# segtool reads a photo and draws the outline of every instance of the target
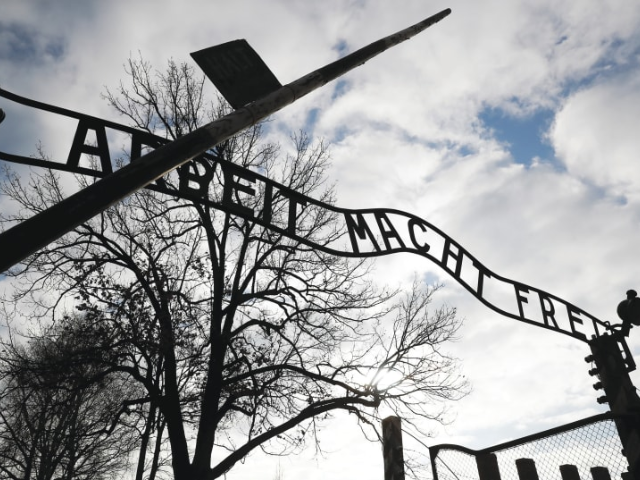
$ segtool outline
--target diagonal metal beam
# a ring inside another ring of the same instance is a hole
[[[151,152],[84,189],[0,234],[0,272],[3,272],[117,202],[213,147],[311,92],[321,87],[386,50],[416,35],[449,15],[452,10],[446,9],[412,26],[370,44],[336,61],[318,69],[235,111]]]

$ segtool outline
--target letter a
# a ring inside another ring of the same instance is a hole
[[[399,245],[399,248],[405,248],[405,245],[402,239],[392,223],[389,219],[385,212],[381,211],[375,211],[374,214],[377,223],[386,248],[387,250],[391,250],[391,246],[390,239],[394,238]]]
[[[79,121],[75,136],[68,156],[67,165],[71,167],[78,167],[80,159],[81,153],[100,157],[101,170],[104,174],[113,173],[105,130],[105,126],[92,119],[82,118]],[[96,138],[96,146],[84,144],[89,130],[94,130]]]

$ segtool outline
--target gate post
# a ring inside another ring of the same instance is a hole
[[[501,480],[498,463],[497,460],[497,456],[493,453],[484,453],[476,456],[476,462],[478,470],[480,480]]]
[[[574,465],[562,465],[559,467],[562,479],[563,480],[580,480],[580,476],[577,467]]]
[[[611,480],[611,477],[609,472],[607,468],[605,467],[593,467],[591,468],[591,472],[593,479],[594,480]]]
[[[400,417],[391,416],[382,420],[383,446],[384,472],[384,480],[405,480],[401,424]]]
[[[520,458],[515,461],[518,474],[520,480],[539,480],[539,478],[535,464],[534,460],[529,458]]]
[[[614,419],[623,448],[623,453],[626,457],[628,462],[628,472],[623,473],[623,478],[636,480],[640,479],[640,400],[628,373],[635,368],[635,364],[623,336],[619,332],[611,335],[604,334],[589,341],[592,353],[585,360],[595,362],[595,368],[588,373],[598,376],[599,382],[593,385],[595,389],[603,389],[606,394],[598,399],[598,403],[608,403],[612,413],[615,415]],[[627,359],[624,358],[621,349],[625,351]]]

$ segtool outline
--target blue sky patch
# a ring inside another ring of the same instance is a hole
[[[554,158],[554,150],[544,138],[545,132],[549,129],[555,113],[551,110],[540,110],[530,115],[523,117],[514,117],[500,109],[489,108],[484,110],[479,114],[479,118],[483,125],[491,130],[495,138],[506,145],[516,163],[530,165],[536,156],[544,160],[550,160]]]
[[[64,42],[61,38],[48,37],[32,29],[16,23],[8,23],[0,22],[0,59],[6,59],[18,63],[39,62],[48,57],[54,59],[58,59],[62,57],[65,51]]]
[[[349,53],[349,48],[347,42],[343,39],[339,40],[333,48],[338,54],[340,58],[344,57],[345,56]]]
[[[312,108],[308,113],[305,123],[304,128],[305,132],[306,131],[312,132],[314,129],[318,119],[319,113],[320,112],[319,108]]]
[[[338,98],[342,96],[348,91],[349,87],[349,82],[346,80],[340,79],[336,81],[335,86],[333,90],[332,96],[332,100],[336,100]]]

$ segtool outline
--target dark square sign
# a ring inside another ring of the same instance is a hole
[[[274,91],[282,86],[264,62],[246,40],[242,39],[229,42],[191,53],[192,57],[232,107],[237,109]]]

